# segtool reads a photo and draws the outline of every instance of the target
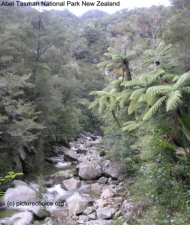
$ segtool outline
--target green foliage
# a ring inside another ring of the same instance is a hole
[[[23,175],[23,173],[8,172],[8,174],[2,177],[0,177],[0,186],[1,187],[2,184],[5,183],[9,182],[9,183],[17,176]],[[2,191],[1,188],[0,189],[0,200],[1,198],[4,194],[5,192]]]

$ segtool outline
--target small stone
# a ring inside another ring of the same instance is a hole
[[[95,220],[96,218],[96,213],[95,212],[93,213],[88,215],[89,219],[91,220]]]
[[[101,195],[101,198],[105,199],[113,197],[115,194],[114,192],[109,189],[106,189],[106,191],[105,189]]]
[[[102,187],[100,184],[96,183],[91,185],[91,190],[99,192],[101,191]]]
[[[111,219],[113,216],[115,212],[115,209],[114,209],[109,206],[106,207],[97,209],[97,215],[98,219],[104,219],[102,220],[107,219]]]
[[[65,180],[61,183],[63,184],[63,188],[64,188],[69,191],[78,189],[80,187],[81,183],[80,181],[73,178],[67,180]]]
[[[91,213],[95,212],[95,208],[93,207],[89,207],[85,209],[84,214],[86,215],[93,214]]]
[[[98,179],[100,180],[96,181],[101,184],[106,184],[108,180],[108,178],[104,177],[102,177]]]

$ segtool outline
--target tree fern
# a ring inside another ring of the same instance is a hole
[[[100,62],[97,66],[100,67],[105,67],[110,63],[113,61],[111,60],[107,61]]]
[[[178,87],[184,86],[185,81],[187,85],[188,80],[189,82],[190,80],[190,71],[186,73],[182,75],[181,75],[174,86],[176,88],[180,88]]]
[[[109,102],[108,100],[108,96],[106,95],[107,96],[102,96],[99,101],[99,113],[101,113],[103,111],[105,104]]]
[[[139,123],[138,123],[135,121],[128,121],[123,124],[124,126],[122,129],[122,131],[130,131],[134,130],[139,127]]]
[[[145,94],[143,94],[139,97],[138,102],[142,102],[146,101],[147,95]]]
[[[121,86],[131,87],[132,86],[143,86],[142,82],[139,80],[131,80],[129,81],[125,81],[121,83]]]
[[[157,96],[155,95],[146,95],[146,102],[147,102],[149,106],[151,106],[155,104],[157,100]]]
[[[190,116],[189,115],[185,115],[182,117],[178,117],[178,119],[181,125],[182,125],[182,129],[183,133],[186,137],[188,140],[189,142],[190,140],[190,125],[189,127]]]
[[[144,116],[143,119],[144,120],[150,119],[157,111],[161,106],[166,99],[168,97],[164,96],[160,98],[148,111]]]
[[[107,94],[107,92],[105,91],[92,91],[92,93],[91,91],[89,95],[95,95],[102,96]]]
[[[168,85],[158,85],[156,86],[155,86],[148,88],[146,93],[152,95],[160,94],[164,94],[168,93],[173,90],[172,86]]]
[[[89,110],[91,108],[93,108],[99,104],[100,98],[98,98],[92,102],[89,106]]]
[[[133,101],[132,99],[128,109],[128,113],[129,115],[133,113],[138,103],[138,100],[137,99],[133,99]]]
[[[137,89],[133,91],[130,97],[130,99],[135,99],[140,97],[146,90],[146,88],[139,88],[141,89]]]
[[[179,90],[175,90],[174,92],[169,93],[169,97],[166,102],[166,110],[167,112],[171,110],[175,110],[178,106],[181,101],[182,94],[181,93]]]

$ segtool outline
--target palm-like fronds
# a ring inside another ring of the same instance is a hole
[[[135,121],[128,121],[123,124],[124,126],[122,129],[122,131],[131,131],[137,129],[139,127],[139,123],[138,123]]]
[[[165,101],[167,98],[168,97],[164,96],[160,98],[148,111],[144,116],[143,119],[144,120],[150,119],[158,110]]]
[[[174,91],[170,93],[169,92],[169,97],[166,102],[166,110],[167,112],[171,110],[175,110],[179,105],[179,104],[181,101],[182,93],[178,90],[176,90]]]
[[[173,89],[173,87],[169,85],[158,85],[156,86],[155,86],[148,88],[146,93],[150,95],[165,94],[166,94],[172,91]]]
[[[189,81],[190,83],[190,71],[180,76],[177,81],[175,85],[174,86],[175,88],[179,88],[183,86],[186,86]]]

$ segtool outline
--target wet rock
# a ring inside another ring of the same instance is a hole
[[[102,200],[103,199],[107,199],[113,197],[115,194],[113,191],[108,188],[109,189],[104,190],[101,195]]]
[[[84,148],[80,148],[76,150],[77,154],[82,154],[86,155],[88,151],[88,150]]]
[[[103,171],[102,172],[102,167],[100,165],[96,164],[95,165],[88,163],[80,163],[78,166],[79,170],[78,174],[81,178],[85,180],[90,180],[95,179],[99,177],[100,177]]]
[[[67,199],[66,202],[68,206],[69,214],[70,216],[75,215],[79,215],[83,213],[86,208],[87,208],[90,203],[91,205],[93,201],[91,197],[89,196],[83,196],[77,192],[75,192],[72,196]]]
[[[27,212],[23,212],[15,214],[11,217],[10,218],[7,222],[6,224],[9,225],[27,225],[31,224],[33,220],[33,216],[31,212],[25,211]]]
[[[47,180],[49,181],[44,181],[44,184],[47,186],[45,187],[49,187],[48,188],[53,186],[54,182],[53,180]]]
[[[57,157],[58,158],[54,157],[49,157],[45,159],[47,162],[52,163],[57,163],[61,161],[63,161],[63,157],[62,159]]]
[[[72,179],[65,180],[62,182],[63,186],[63,188],[69,191],[78,189],[80,187],[81,183],[80,181],[73,178],[70,178]]]
[[[77,161],[79,157],[78,153],[77,155],[75,151],[68,149],[64,147],[61,148],[63,155],[64,153],[65,158],[64,156],[66,162],[67,161]]]
[[[56,178],[57,177],[63,177],[64,180],[66,177],[66,179],[70,178],[70,175],[76,175],[77,173],[76,174],[76,169],[71,169],[73,170],[66,170],[60,171],[56,173],[53,175],[52,176]]]
[[[96,214],[97,212],[97,218],[100,219],[104,220],[105,219],[111,219],[113,216],[115,212],[115,209],[110,207],[111,206],[106,206],[108,207],[105,207],[97,209]]]

